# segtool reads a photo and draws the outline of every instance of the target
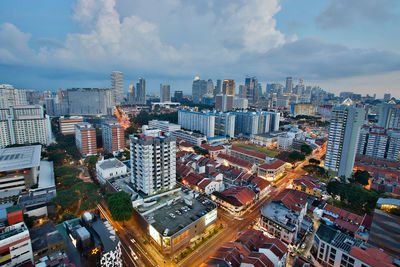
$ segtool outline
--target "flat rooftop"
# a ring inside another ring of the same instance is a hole
[[[36,167],[40,166],[41,149],[41,145],[36,145],[32,146],[27,146],[7,148],[0,149],[0,172],[7,171],[11,171],[29,168]]]
[[[63,237],[62,236],[58,231],[55,226],[51,221],[50,221],[38,226],[33,228],[29,231],[32,243],[32,248],[33,252],[39,251],[45,249],[45,248],[54,246],[64,241]]]
[[[280,203],[274,202],[270,202],[270,203],[263,207],[261,211],[261,214],[279,224],[287,229],[294,230],[296,226],[290,223],[289,222],[289,218],[297,218],[298,216],[293,213],[291,213],[289,209],[287,207]]]
[[[182,188],[182,190],[176,191],[174,193],[163,196],[155,200],[153,205],[145,207],[143,205],[136,208],[148,222],[150,224],[162,235],[166,229],[169,229],[167,236],[171,236],[200,218],[211,211],[217,208],[216,204],[201,196],[193,197],[193,193],[188,190],[190,189]],[[170,214],[173,214],[173,218]]]
[[[45,161],[40,161],[40,171],[38,183],[38,188],[46,188],[55,187],[55,180],[54,171],[53,162]]]
[[[104,170],[109,169],[118,168],[124,166],[124,164],[122,162],[115,158],[109,158],[111,159],[106,159],[98,163],[100,168]]]

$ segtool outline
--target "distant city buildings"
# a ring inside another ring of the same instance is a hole
[[[131,164],[131,179],[133,186],[136,191],[140,191],[147,195],[152,195],[163,189],[170,189],[174,187],[176,183],[176,143],[175,138],[163,135],[161,131],[157,129],[144,129],[142,134],[130,135],[130,142]]]
[[[104,122],[102,125],[102,133],[103,147],[105,152],[109,153],[113,153],[118,152],[124,149],[125,147],[125,140],[124,127],[119,124],[118,122],[114,121],[107,121],[109,122]]]
[[[365,113],[364,109],[355,107],[350,99],[347,99],[343,104],[334,106],[332,112],[329,130],[328,141],[325,162],[325,169],[332,172],[339,177],[350,178],[352,174],[359,137],[361,127],[364,123]]]
[[[178,124],[182,126],[182,128],[190,130],[194,130],[198,131],[202,133],[208,137],[214,137],[215,135],[215,117],[214,115],[210,113],[206,113],[198,112],[187,110],[179,110],[178,113]]]
[[[145,79],[144,79],[140,77],[137,84],[136,85],[136,104],[145,105],[146,103],[146,83]]]
[[[284,92],[283,93],[287,94],[291,94],[293,89],[293,78],[291,77],[287,77],[286,80],[286,85],[284,89]]]
[[[202,96],[207,94],[207,81],[203,80],[196,76],[193,81],[192,88],[192,102],[196,104],[201,103],[202,97]]]
[[[123,73],[119,71],[113,71],[111,74],[111,87],[113,92],[114,102],[116,105],[120,105],[123,101]]]
[[[81,122],[83,123],[79,123],[75,124],[75,137],[76,145],[78,150],[82,156],[83,157],[85,157],[89,155],[94,155],[97,153],[96,132],[95,128],[89,123],[85,122]]]
[[[11,106],[23,105],[27,105],[29,104],[27,98],[27,91],[24,89],[17,89],[12,86],[13,85],[5,84],[0,84],[0,108],[8,108]]]
[[[52,131],[49,116],[44,114],[43,107],[38,105],[28,105],[24,106],[15,106],[7,108],[0,108],[0,147],[16,144],[25,144],[40,143],[44,145],[49,145],[52,141]]]
[[[76,117],[72,116],[74,117],[64,118],[63,117],[59,119],[59,127],[61,134],[66,135],[76,134],[75,133],[75,124],[83,122],[83,118],[82,117],[74,116]]]
[[[181,102],[183,99],[183,91],[175,91],[174,94],[174,101],[177,102]]]
[[[72,89],[67,89],[65,97],[64,101],[68,104],[69,115],[106,115],[110,113],[110,109],[114,106],[114,91],[110,89],[104,88],[70,88]]]
[[[164,84],[160,84],[160,102],[170,102],[171,100],[171,94],[170,85]]]
[[[224,95],[235,96],[235,81],[231,79],[227,79],[223,80],[222,88],[222,92]]]

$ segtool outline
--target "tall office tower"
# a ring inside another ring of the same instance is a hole
[[[195,130],[199,131],[208,137],[214,137],[215,131],[215,115],[213,114],[208,113],[196,112],[188,110],[179,110],[178,113],[178,124],[182,126],[182,128],[190,130]]]
[[[69,115],[107,115],[109,111],[114,105],[113,91],[109,89],[105,88],[72,88],[67,90],[67,97],[66,101],[68,104]]]
[[[391,98],[391,94],[389,93],[385,93],[384,96],[383,100],[385,101],[383,102],[387,102],[390,101]]]
[[[235,137],[234,136],[235,130],[235,115],[232,113],[227,112],[229,113],[215,113],[215,136],[227,136],[231,138]]]
[[[217,95],[215,101],[215,109],[218,111],[226,112],[227,111],[233,110],[234,99],[235,97],[231,95],[219,94],[221,95]]]
[[[214,96],[214,85],[212,79],[208,79],[206,87],[207,87],[206,91],[208,91],[205,93],[209,96]]]
[[[21,144],[40,143],[46,145],[50,145],[52,141],[51,121],[48,115],[44,115],[43,107],[38,105],[27,105],[23,106],[17,106],[6,108],[0,108],[0,147],[16,144]]]
[[[136,103],[136,95],[135,88],[132,83],[131,85],[130,83],[128,92],[127,97],[127,103],[132,105]]]
[[[120,105],[123,101],[123,73],[119,71],[112,71],[111,76],[111,86],[113,93],[114,98],[114,102],[116,105]]]
[[[148,195],[152,195],[164,189],[172,189],[176,183],[176,140],[172,137],[164,136],[160,130],[156,129],[145,129],[142,134],[130,135],[131,171],[131,181],[135,190],[140,191]]]
[[[389,101],[388,103],[384,103],[379,106],[378,113],[379,114],[378,121],[378,126],[381,127],[388,129],[390,128],[395,129],[400,129],[400,105],[395,105],[397,104],[393,101]]]
[[[160,102],[170,102],[171,100],[171,98],[170,85],[164,84],[160,84]]]
[[[238,97],[242,98],[246,98],[247,100],[247,87],[244,85],[239,85],[239,90]]]
[[[231,79],[226,79],[223,81],[222,90],[223,94],[234,96],[235,96],[235,81]]]
[[[214,94],[214,98],[215,97],[220,94],[222,94],[222,80],[218,79],[215,86],[213,96]]]
[[[125,144],[124,127],[119,124],[118,122],[114,121],[110,121],[108,122],[104,122],[102,125],[102,133],[103,147],[106,152],[111,153],[117,152],[124,149],[125,148]]]
[[[196,76],[193,81],[192,86],[192,101],[197,104],[201,102],[202,98],[207,92],[207,82],[204,80]]]
[[[247,98],[250,103],[254,104],[259,100],[257,99],[261,96],[259,93],[259,89],[258,82],[256,78],[257,77],[246,77],[245,80],[246,94],[245,98]]]
[[[12,86],[13,85],[5,84],[0,84],[0,108],[7,108],[11,106],[22,105],[28,105],[27,96],[27,90],[23,89],[17,89]]]
[[[174,101],[177,102],[181,102],[183,99],[183,91],[175,91],[174,94]]]
[[[83,123],[79,123],[75,124],[75,140],[77,148],[80,153],[83,157],[85,157],[89,155],[94,155],[97,153],[96,132],[95,128],[89,123],[85,122],[81,122]]]
[[[284,91],[285,94],[290,94],[292,93],[293,85],[293,78],[291,77],[287,77],[286,80],[286,85]]]
[[[145,105],[146,103],[146,83],[145,79],[144,79],[140,77],[137,84],[136,88],[137,92],[136,95],[136,103],[141,105]]]
[[[351,100],[347,99],[340,105],[335,105],[331,113],[331,117],[325,163],[325,168],[340,177],[350,178],[352,174],[361,126],[363,125],[365,116],[365,110],[354,107]]]

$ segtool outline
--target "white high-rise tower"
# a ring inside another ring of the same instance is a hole
[[[111,74],[111,86],[113,91],[114,97],[114,103],[117,105],[121,104],[123,100],[123,73],[119,71],[113,71]]]

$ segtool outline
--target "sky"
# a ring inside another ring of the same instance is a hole
[[[145,77],[148,92],[159,93],[159,83],[171,84],[172,90],[182,90],[190,94],[193,77],[198,76],[204,79],[235,79],[237,85],[243,84],[246,75],[256,76],[263,86],[269,82],[284,82],[286,77],[292,76],[296,82],[302,77],[307,85],[317,85],[336,94],[345,91],[382,96],[386,92],[400,98],[400,0],[225,0],[114,0],[14,0],[0,2],[0,83],[9,83],[16,87],[40,90],[55,90],[59,88],[84,87],[110,87],[110,74],[114,69],[124,72],[124,91],[128,89],[130,83],[135,84],[139,77]]]

